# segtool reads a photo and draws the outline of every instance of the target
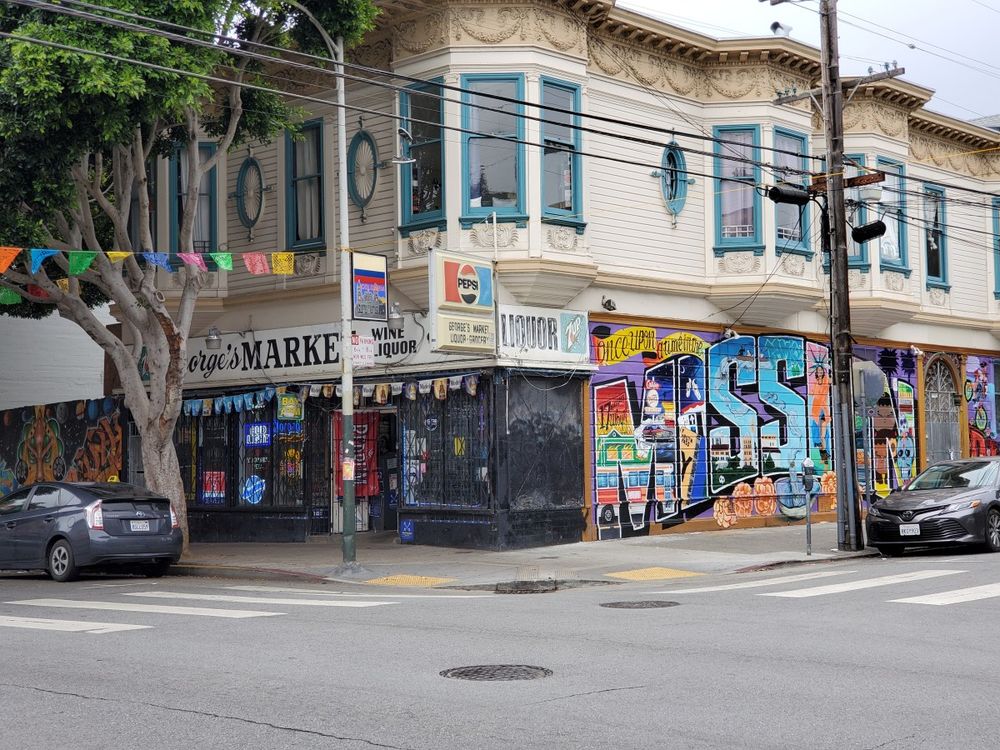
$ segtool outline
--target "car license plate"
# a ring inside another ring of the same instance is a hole
[[[134,520],[130,521],[130,531],[137,532],[146,532],[150,531],[150,522],[147,520]]]
[[[899,527],[899,532],[900,536],[919,536],[920,532],[920,524],[901,524]]]

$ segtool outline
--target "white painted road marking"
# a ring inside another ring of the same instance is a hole
[[[258,617],[280,616],[286,613],[276,612],[188,607],[158,605],[136,604],[125,602],[82,601],[58,599],[35,599],[5,602],[6,604],[61,608],[107,610],[125,612],[134,612],[215,617],[235,619],[244,619]]]
[[[653,594],[674,594],[697,593],[734,590],[761,587],[817,579],[857,572],[849,569],[849,571],[827,571],[799,574],[723,585],[649,592]]]
[[[784,597],[791,598],[802,598],[819,596],[904,583],[935,578],[967,572],[963,570],[924,570],[908,573],[849,582],[781,592],[770,592],[758,594],[758,596]]]
[[[331,590],[309,589],[303,589],[291,587],[243,585],[239,586],[226,586],[226,590],[269,593],[293,593],[309,595],[337,596],[363,598],[369,597],[385,598],[386,594],[358,593]],[[447,594],[415,595],[411,594],[393,594],[390,598],[435,599],[462,599],[495,598],[494,594],[457,594],[453,595]]]
[[[275,605],[286,606],[312,606],[362,608],[393,604],[396,602],[380,601],[351,601],[307,599],[303,600],[223,595],[180,593],[161,591],[155,592],[143,592],[125,593],[124,596],[214,601],[234,603]]]
[[[104,634],[122,631],[149,629],[153,626],[82,621],[60,620],[7,616],[0,616],[0,627],[5,627],[70,632],[81,632],[91,634]]]
[[[985,585],[948,591],[935,594],[890,600],[892,602],[901,603],[920,604],[940,606],[979,600],[990,598],[1000,597],[1000,584],[995,583]]]

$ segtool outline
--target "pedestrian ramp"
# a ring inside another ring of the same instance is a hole
[[[924,584],[933,591],[907,596],[891,596],[884,601],[893,604],[936,606],[950,606],[1000,597],[1000,583],[991,583],[939,590],[942,584],[959,580],[954,577],[969,574],[968,570],[933,568],[908,571],[897,574],[857,577],[858,570],[816,571],[714,585],[682,587],[649,592],[650,594],[680,596],[731,593],[735,595],[742,593],[777,599],[809,599],[845,595],[871,589],[885,589],[889,591],[896,587]],[[757,589],[779,589],[762,591]]]

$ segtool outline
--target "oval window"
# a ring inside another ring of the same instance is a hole
[[[680,213],[685,203],[689,178],[686,171],[686,163],[683,153],[677,144],[673,142],[665,147],[661,160],[661,169],[660,173],[661,191],[668,211],[675,216]]]

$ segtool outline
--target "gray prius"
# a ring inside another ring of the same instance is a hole
[[[44,569],[56,581],[70,581],[77,577],[82,568],[127,566],[153,577],[162,576],[181,555],[183,539],[176,516],[167,499],[130,484],[45,482],[23,487],[0,499],[0,569]]]
[[[1000,457],[963,459],[935,464],[910,481],[903,489],[895,491],[885,498],[876,500],[870,505],[866,521],[868,543],[886,555],[899,555],[908,546],[971,544],[983,545],[992,552],[1000,551]]]

